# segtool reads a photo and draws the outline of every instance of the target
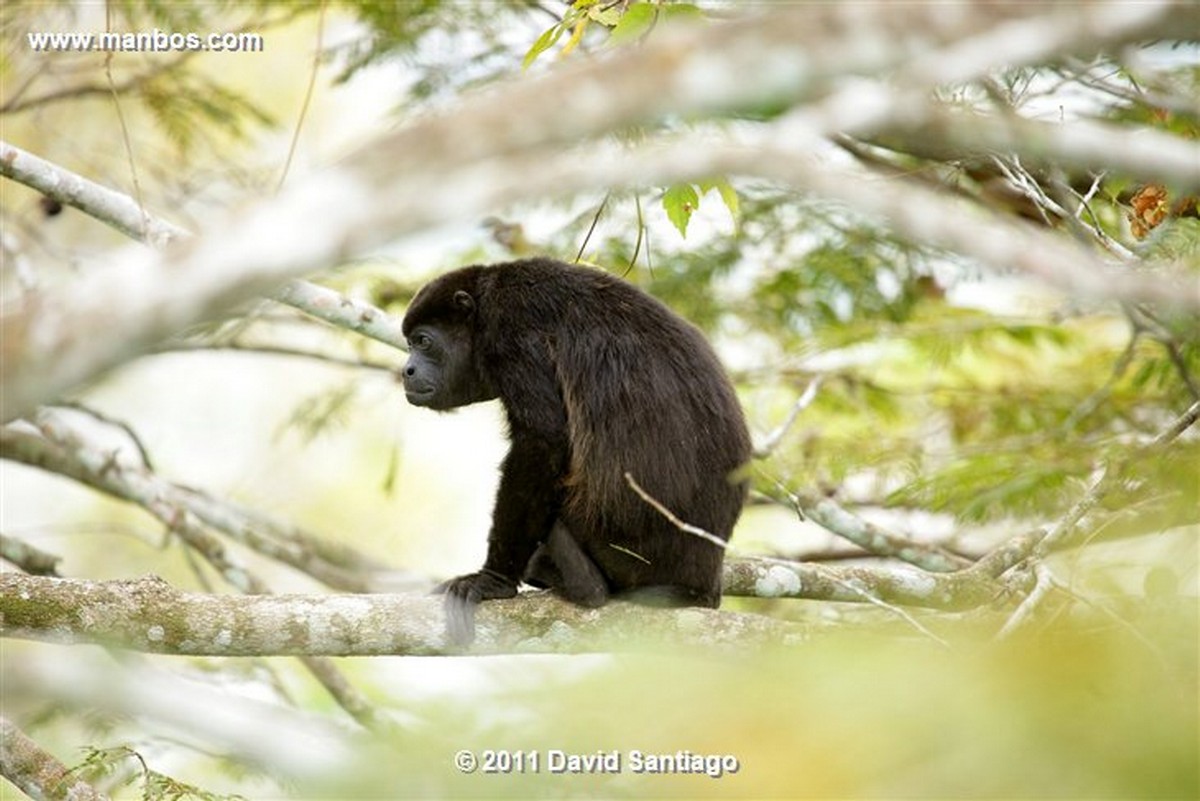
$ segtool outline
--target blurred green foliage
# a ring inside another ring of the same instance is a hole
[[[814,404],[804,411],[798,430],[772,455],[768,470],[797,486],[822,486],[834,492],[847,478],[869,476],[890,489],[865,502],[950,513],[966,524],[1002,520],[1049,521],[1079,499],[1089,475],[1102,463],[1121,460],[1192,402],[1200,376],[1200,330],[1194,317],[1144,318],[1135,310],[1081,306],[1026,286],[1007,297],[1001,284],[997,301],[962,303],[955,293],[982,283],[969,265],[901,240],[851,212],[763,186],[741,188],[740,225],[732,235],[712,237],[696,245],[657,247],[625,273],[754,365],[738,375],[748,397],[766,398],[767,416],[754,421],[763,432],[777,424],[813,376],[825,377]],[[1160,494],[1177,500],[1177,522],[1195,521],[1190,509],[1198,500],[1195,445],[1179,444],[1178,469],[1138,478],[1140,499]],[[593,245],[596,261],[617,271],[634,260],[633,236],[619,232]],[[1158,234],[1197,247],[1195,220],[1183,219],[1168,222]],[[577,221],[554,248],[569,253],[583,226]]]
[[[387,746],[391,761],[376,778],[397,794],[479,798],[653,797],[658,798],[1020,798],[1194,798],[1197,793],[1197,622],[1195,606],[1176,596],[1157,606],[1145,636],[1136,635],[1102,614],[1084,611],[1006,641],[991,642],[988,617],[975,619],[983,638],[961,637],[947,650],[901,623],[880,623],[816,635],[801,646],[752,654],[625,654],[574,677],[532,681],[511,665],[496,668],[484,715],[480,704],[440,701],[419,711],[439,726]],[[730,755],[738,758],[739,771],[716,778],[694,775],[635,775],[629,769],[629,751]],[[541,754],[541,770],[504,775],[479,771],[465,775],[449,769],[454,753],[465,748],[480,756],[486,750]],[[545,767],[549,748],[579,754],[619,751],[625,768],[620,775],[551,774]],[[529,657],[528,673],[539,677],[545,665]]]

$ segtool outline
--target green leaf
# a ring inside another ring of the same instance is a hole
[[[699,203],[699,195],[692,184],[680,184],[667,188],[663,198],[663,207],[668,217],[680,233],[682,237],[686,237],[687,228],[691,217]]]
[[[541,34],[525,55],[522,62],[522,69],[526,69],[543,53],[555,45],[567,28],[565,21],[556,24]]]
[[[610,34],[608,42],[609,46],[620,46],[637,40],[648,32],[657,17],[657,9],[653,4],[646,2],[639,2],[630,6]]]

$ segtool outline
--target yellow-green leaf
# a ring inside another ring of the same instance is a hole
[[[522,68],[526,69],[543,53],[555,45],[566,29],[564,23],[558,23],[541,34],[525,55],[522,62]]]
[[[699,195],[692,184],[680,184],[668,188],[664,194],[663,201],[663,207],[669,219],[683,237],[686,237],[687,228],[691,217],[699,203]]]
[[[618,46],[638,40],[649,31],[655,21],[657,13],[656,5],[646,2],[639,2],[633,4],[627,9],[611,32],[608,44],[612,46]]]

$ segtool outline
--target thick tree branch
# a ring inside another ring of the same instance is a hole
[[[0,573],[0,635],[66,643],[96,643],[148,652],[208,656],[350,655],[429,655],[455,652],[443,642],[444,618],[441,598],[425,594],[313,596],[283,595],[221,595],[182,593],[155,578],[114,582],[66,580]],[[479,640],[474,653],[571,652],[617,649],[645,644],[720,645],[756,640],[779,644],[800,633],[788,624],[766,618],[705,609],[663,610],[616,602],[599,609],[586,609],[560,601],[548,593],[537,592],[482,605],[479,612]],[[726,561],[724,587],[726,595],[771,598],[801,598],[861,603],[865,600],[938,609],[968,609],[993,600],[1001,589],[991,576],[977,571],[937,575],[906,567],[864,569],[790,563],[770,559],[740,558]]]
[[[459,653],[444,642],[443,599],[429,594],[312,596],[284,595],[224,595],[181,593],[155,577],[129,581],[101,582],[55,579],[8,573],[0,574],[0,636],[71,644],[90,643],[154,653],[218,656],[316,656],[421,655]],[[583,609],[544,593],[528,593],[514,599],[483,604],[478,613],[478,635],[471,653],[577,652],[670,645],[743,647],[747,642],[784,643],[803,632],[797,626],[763,617],[704,609],[661,610],[616,601],[600,609]]]
[[[933,573],[906,566],[849,567],[784,561],[774,559],[745,557],[725,560],[723,593],[728,596],[796,598],[843,602],[862,603],[870,597],[890,604],[949,610],[969,609],[991,601],[1003,588],[988,575],[968,570],[951,573]]]

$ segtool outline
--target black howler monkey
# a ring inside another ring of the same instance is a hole
[[[402,377],[411,404],[441,411],[499,397],[507,416],[511,445],[503,465],[483,569],[445,582],[448,633],[454,642],[469,642],[474,636],[474,607],[479,601],[514,596],[520,582],[551,589],[572,602],[599,607],[612,595],[679,605],[718,606],[724,548],[673,525],[629,488],[626,473],[675,516],[726,541],[742,508],[747,487],[739,472],[750,458],[750,439],[733,389],[703,334],[659,302],[627,283],[603,272],[546,259],[530,259],[503,264],[465,267],[433,280],[414,297],[402,324],[411,352]]]

